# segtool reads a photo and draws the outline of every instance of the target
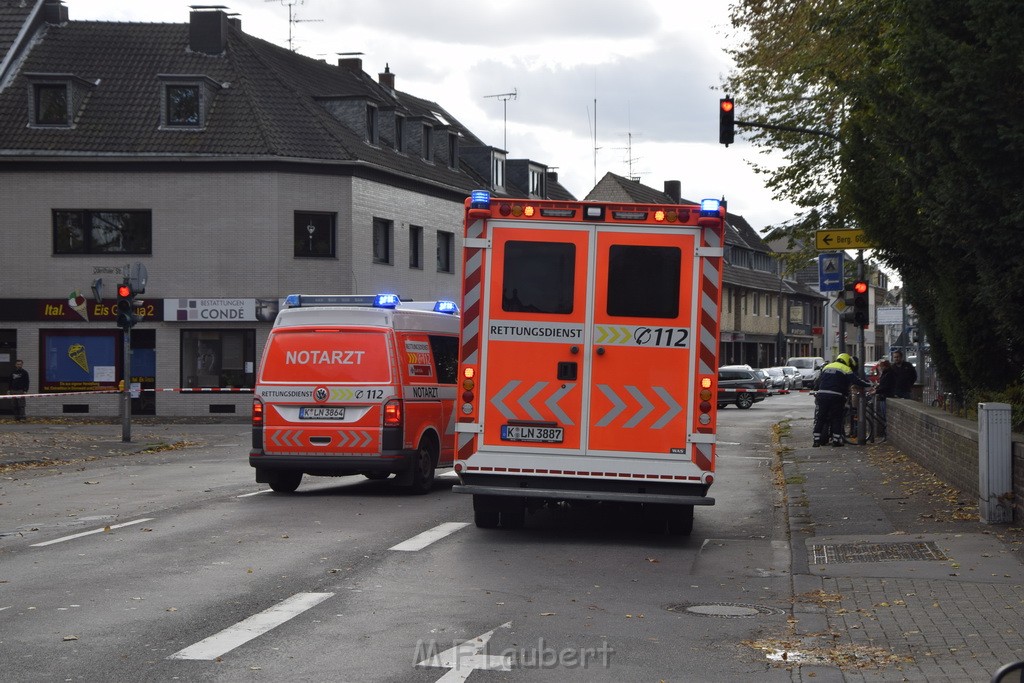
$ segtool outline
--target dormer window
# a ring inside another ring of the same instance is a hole
[[[429,162],[433,162],[433,127],[428,124],[424,124],[422,131],[422,155],[423,159]]]
[[[227,86],[207,77],[199,75],[170,75],[164,74],[157,77],[160,81],[161,115],[160,129],[165,130],[203,130],[207,124],[207,117],[217,92]]]
[[[394,147],[397,152],[405,152],[405,143],[404,134],[405,116],[395,115]]]
[[[459,150],[458,133],[448,132],[448,166],[453,169],[457,169],[459,165]]]
[[[62,73],[47,74],[43,73],[29,73],[25,74],[29,84],[29,127],[48,128],[73,128],[77,116],[92,89],[100,82],[87,81],[72,74]]]
[[[367,104],[366,109],[366,130],[367,142],[372,145],[379,145],[379,140],[378,133],[379,129],[378,124],[378,110],[376,106]]]
[[[495,153],[492,158],[492,180],[494,189],[501,190],[505,188],[505,166],[506,160],[504,155]]]
[[[41,83],[34,86],[34,121],[35,125],[47,126],[51,125],[62,126],[69,126],[69,116],[67,84],[45,84]]]

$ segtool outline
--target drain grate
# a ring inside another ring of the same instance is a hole
[[[813,564],[836,564],[843,563],[934,560],[944,561],[948,559],[934,542],[914,542],[910,543],[861,543],[812,545]]]

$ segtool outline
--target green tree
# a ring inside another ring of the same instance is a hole
[[[925,325],[942,378],[958,389],[975,392],[998,391],[1019,380],[1024,369],[1024,293],[1017,285],[1024,277],[1024,249],[1020,235],[1024,222],[1024,20],[1024,3],[1014,0],[741,0],[732,7],[733,26],[743,38],[733,52],[738,67],[723,86],[736,97],[740,119],[828,130],[841,137],[837,147],[828,138],[760,130],[747,136],[758,146],[783,153],[788,163],[778,170],[762,169],[775,193],[807,209],[797,219],[774,229],[797,243],[813,245],[811,230],[842,225],[862,227],[877,248],[876,257],[899,272],[909,298]]]

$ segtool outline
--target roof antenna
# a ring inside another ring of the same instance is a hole
[[[289,11],[289,29],[288,46],[289,50],[294,52],[293,33],[292,29],[294,24],[301,23],[322,22],[322,19],[301,19],[293,15],[293,9],[296,4],[304,4],[304,0],[265,0],[265,2],[270,2],[279,1],[283,6],[287,6]]]
[[[507,101],[510,99],[514,100],[517,99],[517,89],[514,87],[512,92],[484,96],[484,98],[497,98],[502,101],[503,105],[504,136],[503,141],[503,148],[506,152],[508,151],[507,140]]]

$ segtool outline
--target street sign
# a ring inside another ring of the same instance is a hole
[[[862,229],[831,229],[815,231],[816,249],[820,251],[833,251],[839,249],[865,249],[874,247],[868,241]]]
[[[876,308],[876,325],[902,325],[903,319],[903,312],[902,307],[898,306],[884,307],[880,306]]]
[[[832,308],[838,313],[843,313],[846,309],[852,307],[845,300],[845,298],[840,294],[832,304]]]
[[[818,259],[819,263],[819,291],[824,292],[837,292],[842,291],[844,287],[843,276],[844,269],[843,265],[844,257],[843,251],[834,253],[820,254]]]

